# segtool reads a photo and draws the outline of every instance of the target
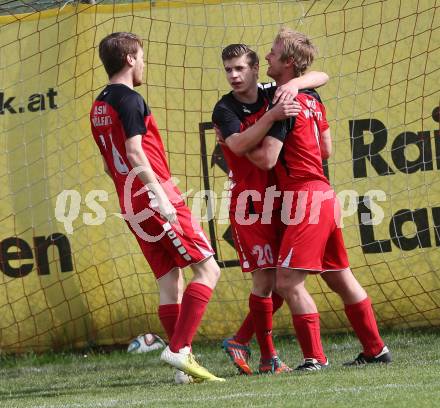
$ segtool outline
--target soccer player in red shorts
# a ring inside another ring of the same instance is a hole
[[[376,321],[369,297],[351,272],[340,226],[339,205],[334,192],[324,174],[321,159],[322,151],[330,150],[331,138],[324,107],[317,93],[310,91],[299,94],[295,99],[302,105],[302,112],[293,120],[277,124],[287,128],[287,136],[283,141],[272,137],[265,137],[261,146],[249,155],[255,163],[263,163],[265,158],[273,164],[277,159],[275,169],[279,185],[284,194],[281,218],[286,225],[279,252],[276,288],[289,305],[298,341],[303,352],[304,362],[296,368],[305,371],[319,370],[329,364],[321,345],[319,315],[314,302],[304,285],[308,273],[320,273],[329,287],[341,297],[345,305],[345,312],[355,332],[363,347],[363,351],[347,365],[357,365],[380,362],[387,363],[391,361],[391,354],[379,334]],[[296,77],[300,77],[312,63],[316,52],[314,47],[305,35],[285,28],[280,30],[266,59],[269,65],[267,74],[274,79],[279,86]]]
[[[231,44],[223,50],[222,57],[227,79],[232,88],[231,92],[223,96],[213,110],[213,121],[225,143],[220,143],[230,171],[231,190],[230,221],[235,245],[243,272],[252,272],[253,287],[249,299],[250,312],[234,337],[223,340],[223,347],[242,374],[250,375],[252,371],[248,364],[250,353],[249,342],[255,331],[261,354],[259,373],[278,373],[292,371],[278,357],[272,339],[272,315],[283,303],[282,298],[273,291],[281,230],[279,197],[275,197],[276,185],[273,171],[261,170],[249,161],[245,154],[256,146],[259,142],[254,136],[255,131],[271,132],[270,127],[275,121],[298,114],[298,106],[291,103],[299,87],[316,86],[324,84],[328,78],[324,73],[311,73],[299,79],[294,79],[286,87],[279,89],[276,98],[280,102],[269,111],[276,87],[272,84],[257,86],[259,66],[258,55],[244,44]],[[253,128],[251,133],[247,129],[257,121],[258,129]],[[278,138],[286,136],[277,134]]]
[[[213,251],[204,233],[181,198],[181,193],[172,182],[164,148],[155,120],[144,100],[133,88],[141,85],[144,67],[142,41],[133,33],[113,33],[103,39],[99,46],[99,54],[109,78],[109,83],[99,95],[93,104],[90,114],[92,133],[103,157],[104,169],[114,182],[122,212],[157,280],[160,294],[159,317],[170,341],[161,356],[163,360],[176,368],[176,382],[188,382],[192,378],[212,381],[221,380],[196,363],[191,352],[192,341],[220,275],[220,270],[212,255]],[[182,267],[192,267],[195,276],[183,292]]]

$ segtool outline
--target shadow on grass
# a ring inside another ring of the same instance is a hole
[[[99,394],[105,394],[107,389],[111,389],[113,390],[119,388],[126,390],[130,387],[134,387],[153,386],[171,384],[171,376],[169,381],[159,381],[153,379],[149,380],[146,376],[138,379],[129,378],[131,379],[128,381],[120,381],[116,382],[108,381],[104,384],[98,384],[94,383],[89,387],[84,387],[73,386],[76,388],[72,389],[72,384],[67,384],[64,386],[49,390],[45,386],[26,388],[12,394],[4,391],[0,391],[0,401],[6,399],[12,400],[27,399],[30,397],[39,397],[43,398],[48,397],[58,397],[79,395],[77,393],[85,394],[89,393],[94,395]]]

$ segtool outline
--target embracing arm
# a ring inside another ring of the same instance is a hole
[[[326,84],[329,80],[329,76],[324,72],[315,71],[311,71],[301,76],[293,79],[289,82],[293,82],[299,88],[297,89],[317,88]]]
[[[246,156],[252,163],[258,167],[263,170],[268,170],[274,167],[278,159],[279,154],[282,148],[283,144],[280,140],[271,136],[266,136],[263,140],[262,145],[246,154]]]
[[[301,106],[298,102],[285,100],[280,102],[271,109],[266,112],[256,123],[240,133],[234,133],[225,139],[226,144],[232,152],[238,156],[242,156],[257,146],[271,128],[274,122],[296,116],[301,112]]]
[[[271,128],[275,120],[270,109],[269,111],[264,114],[256,123],[240,133],[235,133],[226,138],[225,141],[226,144],[231,151],[238,156],[242,156],[251,149],[255,147],[263,138]]]
[[[285,84],[278,87],[276,91],[273,99],[273,103],[287,99],[296,97],[300,89],[315,88],[320,87],[324,85],[329,81],[329,77],[326,73],[317,71],[311,71],[301,76],[294,78]]]

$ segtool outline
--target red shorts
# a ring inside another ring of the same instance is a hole
[[[230,219],[233,237],[236,249],[238,254],[241,267],[243,272],[252,272],[257,269],[271,268],[275,268],[277,264],[278,252],[282,234],[282,226],[280,223],[280,216],[279,211],[272,213],[270,217],[264,217],[262,223],[262,214],[250,215],[252,216],[258,216],[258,221],[250,225],[244,225],[237,221],[234,213],[230,213]],[[265,222],[270,221],[270,223]]]
[[[341,230],[338,226],[340,217],[340,206],[335,194],[329,185],[321,181],[314,181],[297,186],[289,191],[284,191],[284,203],[286,203],[286,193],[294,194],[290,214],[290,225],[286,225],[280,248],[278,260],[278,266],[287,268],[308,270],[315,272],[320,272],[334,270],[342,270],[350,266]],[[287,223],[287,217],[282,215],[282,222]],[[289,214],[289,211],[283,213]]]
[[[188,207],[184,205],[176,206],[177,214],[178,224],[172,224],[162,219],[157,212],[137,225],[132,225],[127,221],[128,226],[134,234],[145,257],[157,280],[176,267],[183,268],[202,261],[212,256],[214,252],[206,236],[197,220],[192,215]]]

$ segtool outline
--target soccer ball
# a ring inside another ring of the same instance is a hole
[[[166,345],[165,341],[157,335],[150,333],[140,335],[130,343],[127,349],[128,353],[144,353],[149,352],[160,349],[165,347]]]

